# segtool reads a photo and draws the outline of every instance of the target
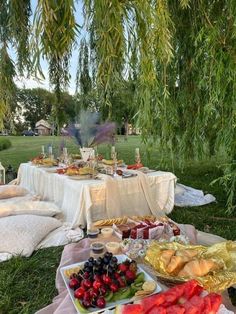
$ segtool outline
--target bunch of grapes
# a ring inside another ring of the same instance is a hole
[[[106,302],[110,300],[110,296],[121,288],[123,288],[130,284],[135,280],[137,267],[136,262],[127,260],[123,263],[118,263],[117,257],[113,256],[113,253],[107,252],[104,256],[97,259],[91,257],[84,263],[84,267],[78,273],[74,274],[70,277],[69,287],[74,290],[74,297],[80,300],[82,305],[86,308],[91,307],[96,307],[103,308],[106,306]]]

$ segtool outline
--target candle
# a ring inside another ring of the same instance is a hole
[[[139,148],[136,148],[135,151],[135,155],[139,155]]]
[[[66,155],[67,155],[67,148],[65,146],[63,149],[63,154]]]
[[[111,151],[112,154],[115,153],[115,146],[112,146]]]
[[[42,154],[46,154],[45,153],[44,145],[43,144],[41,148],[42,150]]]
[[[52,156],[52,146],[49,146],[48,151],[50,156],[51,154]]]

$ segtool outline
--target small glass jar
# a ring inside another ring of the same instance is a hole
[[[106,238],[107,238],[111,237],[113,233],[113,229],[108,227],[106,228],[101,229],[101,234]]]
[[[88,229],[87,232],[88,237],[91,238],[97,238],[99,234],[99,229]]]
[[[104,245],[102,242],[95,242],[91,244],[91,248],[93,253],[96,254],[102,254],[104,251],[105,246]]]

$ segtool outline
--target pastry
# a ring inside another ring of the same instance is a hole
[[[165,267],[167,267],[169,264],[172,257],[175,253],[175,250],[174,250],[168,249],[170,250],[163,250],[160,256],[161,260],[162,260]]]
[[[178,273],[183,267],[186,262],[186,259],[180,256],[172,256],[170,261],[166,269],[166,270],[169,274],[174,275],[178,274]]]
[[[177,250],[175,255],[177,256],[181,256],[184,257],[189,258],[189,260],[194,258],[198,253],[198,251],[193,249],[184,249],[180,250]]]
[[[183,277],[201,277],[206,275],[211,271],[215,270],[220,267],[213,261],[209,259],[208,260],[204,259],[196,259],[198,260],[193,260],[187,263],[179,273],[178,276]]]

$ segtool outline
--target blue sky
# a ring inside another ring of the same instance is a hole
[[[39,87],[48,89],[52,89],[50,86],[48,78],[48,65],[46,61],[45,60],[41,60],[41,65],[45,76],[45,80],[41,82],[36,81],[32,78],[26,79],[22,78],[16,80],[16,84],[20,87],[31,88]],[[70,86],[68,87],[68,91],[72,94],[74,94],[75,90],[75,82],[77,66],[78,56],[78,47],[73,51],[70,66],[70,71],[71,77]],[[82,9],[82,5],[81,0],[79,0],[78,3],[76,1],[76,20],[79,25],[83,25]],[[37,5],[38,0],[31,0],[32,10],[34,12]],[[13,60],[15,60],[15,56],[13,51],[11,50],[10,54],[11,53]],[[83,31],[79,37],[78,35],[78,44],[80,40],[81,36],[82,38]]]

